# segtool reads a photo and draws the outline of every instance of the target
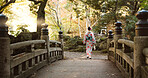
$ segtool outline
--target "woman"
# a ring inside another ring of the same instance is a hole
[[[96,42],[93,32],[91,32],[91,28],[89,27],[88,27],[88,32],[86,32],[84,37],[83,44],[86,44],[86,50],[87,58],[90,58],[91,59],[92,52],[92,48],[93,46]]]

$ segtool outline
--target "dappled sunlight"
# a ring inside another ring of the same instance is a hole
[[[25,1],[23,2],[19,2],[15,3],[10,6],[12,8],[7,9],[14,14],[10,15],[7,15],[7,13],[6,14],[8,17],[9,21],[8,19],[7,25],[11,28],[10,30],[16,31],[18,25],[27,25],[26,29],[27,29],[31,32],[36,32],[37,27],[36,29],[37,23],[36,24],[37,20],[36,22],[36,16],[35,15],[31,13],[30,8],[28,5],[31,3],[29,1]]]
[[[125,78],[148,78],[148,18],[148,9],[147,0],[84,0],[0,0],[0,78]]]

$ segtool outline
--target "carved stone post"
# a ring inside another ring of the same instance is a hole
[[[41,39],[43,40],[47,40],[47,37],[49,40],[48,32],[48,28],[47,30],[48,24],[44,23],[40,26],[44,27],[41,29]]]
[[[122,38],[122,26],[121,28],[122,23],[120,22],[116,22],[115,25],[116,26],[115,29],[114,42],[114,46],[115,50],[114,57],[116,63],[116,49],[121,49],[122,45],[120,44],[118,44],[118,40]]]
[[[10,78],[10,39],[8,35],[8,28],[5,24],[8,19],[5,15],[1,14],[0,15],[0,78]]]
[[[110,29],[108,33],[110,34],[108,34],[107,45],[108,54],[108,58],[110,61],[110,56],[109,58],[110,54],[109,50],[110,44],[110,43],[113,39],[113,33],[112,35],[113,31],[111,30]]]
[[[63,32],[61,31],[59,31],[59,41],[61,42],[62,54],[62,59],[64,59],[64,50],[63,37]]]
[[[136,16],[139,20],[136,24],[135,31],[136,36],[134,38],[134,44],[135,42],[134,49],[134,78],[141,78],[141,74],[142,76],[141,71],[141,66],[145,64],[145,62],[144,57],[142,53],[144,48],[148,47],[148,19],[147,21],[148,17],[148,11],[144,10],[142,10],[138,12]]]
[[[41,40],[45,40],[47,42],[44,44],[47,44],[43,46],[47,49],[47,59],[49,64],[50,49],[50,45],[48,33],[48,28],[47,30],[48,24],[44,23],[42,25],[43,28],[41,30]]]

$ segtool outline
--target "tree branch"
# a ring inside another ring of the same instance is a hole
[[[94,21],[96,22],[90,27],[92,27],[97,24],[98,20]]]
[[[7,4],[8,1],[9,0],[5,0]]]
[[[57,12],[55,9],[51,8],[49,4],[48,3],[48,7],[55,12],[57,20],[57,24],[59,28],[60,26],[60,30],[61,28],[60,24],[62,24],[61,21],[59,25],[59,20]]]
[[[43,2],[42,1],[30,0],[28,1],[33,1],[35,5],[36,4]]]
[[[9,5],[9,4],[14,3],[15,3],[16,0],[11,0],[5,4],[4,5],[0,7],[0,13],[1,13],[5,10],[3,9]]]

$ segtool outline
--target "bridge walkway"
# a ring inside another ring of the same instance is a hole
[[[53,63],[47,66],[46,66],[39,70],[30,77],[28,78],[123,78],[121,73],[112,62],[107,59],[107,54],[103,54],[98,52],[93,52],[92,59],[87,59],[85,55],[85,53],[79,52],[64,52],[65,57],[66,56],[64,60],[61,60]]]

